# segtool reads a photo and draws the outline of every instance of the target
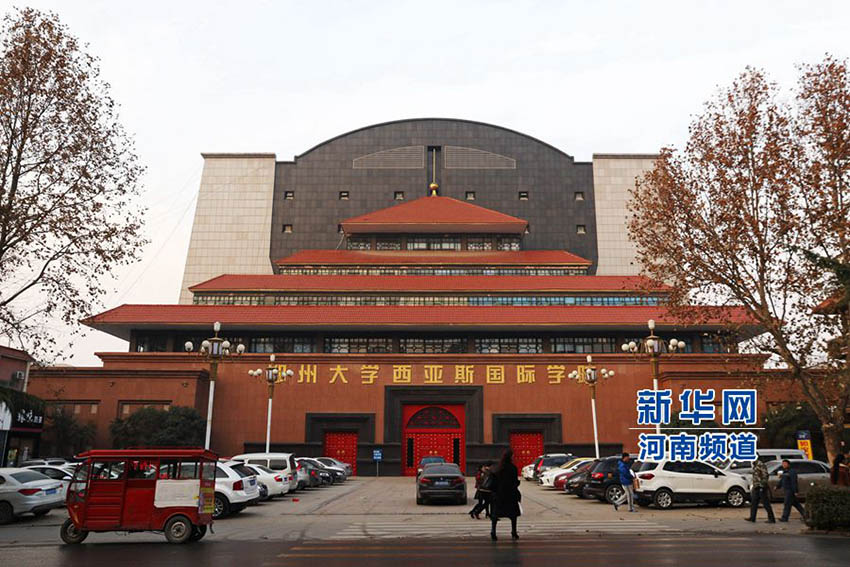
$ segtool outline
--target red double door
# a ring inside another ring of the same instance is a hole
[[[357,455],[358,433],[341,431],[335,432],[329,431],[324,434],[324,455],[338,460],[351,465],[353,475],[357,475]]]
[[[544,452],[543,432],[511,432],[509,435],[509,441],[514,457],[514,462],[519,472],[527,465]]]
[[[463,405],[404,405],[402,415],[403,430],[402,465],[403,474],[407,476],[416,476],[418,464],[423,457],[432,456],[441,456],[447,461],[457,463],[465,472],[465,413]]]

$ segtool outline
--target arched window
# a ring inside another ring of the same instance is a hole
[[[410,418],[407,425],[408,428],[447,429],[459,429],[460,425],[457,419],[452,413],[441,407],[432,406],[421,409]]]

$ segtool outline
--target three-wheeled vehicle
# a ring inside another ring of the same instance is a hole
[[[70,518],[61,527],[60,536],[65,543],[74,544],[82,542],[90,532],[123,531],[162,531],[170,543],[181,543],[200,540],[212,523],[217,455],[207,450],[194,448],[160,449],[92,450],[79,455],[84,461],[78,466],[67,491],[66,504]]]

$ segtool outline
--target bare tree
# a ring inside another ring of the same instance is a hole
[[[115,266],[135,261],[144,242],[140,234],[143,210],[136,204],[143,167],[139,165],[132,142],[118,121],[118,107],[109,94],[109,85],[101,79],[97,59],[86,53],[55,14],[24,8],[4,17],[0,34],[0,338],[43,357],[50,355],[56,344],[56,335],[45,330],[58,322],[70,327],[71,334],[79,331],[78,320],[92,312],[105,292],[103,281]]]
[[[836,292],[835,274],[811,262],[811,253],[846,264],[850,261],[848,245],[850,154],[850,84],[847,63],[828,57],[821,64],[802,66],[794,102],[783,103],[777,86],[769,81],[762,71],[750,68],[707,104],[690,126],[688,142],[682,151],[664,147],[653,170],[640,179],[632,193],[630,228],[645,274],[672,284],[671,306],[682,318],[700,318],[700,311],[687,308],[695,304],[742,305],[763,331],[746,346],[769,355],[789,371],[820,420],[830,458],[839,451],[850,390],[846,361],[826,357],[827,339],[847,333],[847,322],[838,317],[813,315],[813,308]],[[741,330],[730,323],[730,332],[737,334]]]

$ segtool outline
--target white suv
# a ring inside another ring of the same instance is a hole
[[[240,461],[248,464],[265,466],[274,471],[282,473],[286,478],[289,483],[289,492],[293,492],[297,490],[299,484],[297,476],[297,465],[294,454],[290,453],[271,453],[250,453],[237,455],[231,458],[236,461]]]
[[[701,462],[685,462],[664,460],[657,462],[643,462],[637,473],[639,485],[636,495],[639,503],[645,505],[652,504],[661,509],[668,509],[676,502],[700,502],[719,503],[723,502],[732,507],[741,507],[746,503],[748,492],[748,483],[742,476],[728,471],[724,471],[707,463]]]
[[[259,500],[259,489],[256,477],[251,470],[246,468],[244,464],[238,461],[229,461],[216,463],[215,486],[215,496],[213,518],[218,519],[239,512],[250,504]]]

